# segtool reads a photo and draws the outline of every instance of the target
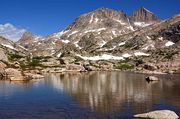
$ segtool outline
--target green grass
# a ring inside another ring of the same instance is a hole
[[[8,54],[8,59],[11,61],[16,61],[22,58],[24,58],[24,56],[17,54]]]
[[[131,43],[126,43],[126,44],[122,46],[125,48],[129,48],[133,47],[133,44]]]
[[[165,54],[164,58],[167,59],[172,59],[173,57],[176,53],[174,52],[169,52],[165,53]]]
[[[134,65],[128,64],[126,63],[122,63],[115,66],[116,69],[125,70],[133,69],[134,67]]]
[[[177,51],[160,51],[156,54],[163,56],[164,59],[172,59],[175,54],[179,54],[178,53]]]

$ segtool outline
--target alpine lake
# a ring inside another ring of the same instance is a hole
[[[175,111],[180,116],[180,74],[155,75],[161,80],[152,82],[148,82],[145,80],[146,74],[135,73],[129,72],[107,71],[99,71],[97,72],[85,72],[81,73],[77,72],[71,73],[61,73],[45,74],[45,79],[32,80],[28,82],[20,82],[0,81],[0,119],[131,119],[136,114],[143,113],[151,111],[156,110],[166,109]]]

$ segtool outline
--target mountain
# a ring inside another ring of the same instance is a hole
[[[106,69],[110,70],[115,69],[128,70],[143,71],[171,72],[180,72],[179,64],[180,60],[179,52],[180,52],[179,44],[180,38],[179,34],[180,26],[180,16],[179,14],[169,19],[161,21],[157,16],[145,8],[143,7],[133,12],[129,17],[122,11],[118,11],[106,8],[101,8],[91,12],[82,15],[75,19],[75,21],[68,26],[63,31],[55,33],[45,37],[41,37],[35,36],[31,33],[25,33],[21,39],[16,43],[23,46],[29,50],[34,56],[48,56],[53,57],[54,66],[59,60],[63,66],[70,64],[76,64],[83,65],[87,69],[103,70]]]
[[[165,72],[173,68],[176,71],[180,69],[180,54],[179,56],[180,48],[180,34],[179,36],[180,30],[180,14],[177,15],[167,20],[160,22],[157,23],[133,32],[115,38],[110,41],[104,45],[101,49],[97,49],[93,54],[102,54],[106,52],[107,52],[116,56],[121,56],[125,58],[131,59],[132,62],[135,59],[141,60],[142,65],[138,65],[143,69],[144,65],[150,64],[153,65],[154,69],[161,71]],[[141,57],[144,56],[143,58]]]
[[[28,34],[26,33],[25,33],[21,39],[17,43],[27,48],[36,54],[41,54],[40,52],[43,47],[46,47],[46,49],[42,51],[46,53],[43,54],[50,55],[55,54],[62,45],[62,44],[66,44],[70,43],[75,45],[74,46],[78,49],[76,50],[91,50],[95,48],[102,47],[104,44],[116,37],[122,35],[132,32],[136,30],[141,27],[141,28],[148,25],[147,24],[154,23],[155,23],[155,21],[153,21],[152,23],[152,19],[148,18],[143,22],[147,25],[136,27],[133,23],[137,22],[137,19],[133,22],[132,18],[136,18],[133,16],[129,16],[129,17],[122,11],[118,11],[106,8],[101,8],[96,10],[82,15],[75,19],[75,21],[71,24],[64,30],[60,32],[56,33],[53,34],[46,37],[35,37],[31,35],[32,37],[26,42],[27,37],[23,37]],[[145,13],[139,14],[142,18],[144,14],[148,14],[154,15],[145,9],[143,9]],[[91,45],[92,41],[97,45],[92,46],[95,47],[93,48],[88,46],[88,44]],[[134,14],[138,12],[137,10]],[[156,21],[157,22],[159,22],[159,20]]]
[[[28,50],[22,46],[17,44],[12,41],[1,36],[0,37],[0,48],[5,50],[11,53],[17,53],[17,52],[21,53],[26,54],[27,51],[28,53]]]

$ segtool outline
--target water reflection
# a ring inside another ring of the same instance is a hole
[[[154,104],[158,104],[164,101],[169,104],[180,107],[180,101],[177,99],[180,99],[180,80],[171,80],[165,79],[169,76],[160,76],[162,80],[156,82],[148,83],[144,80],[146,75],[140,74],[129,73],[111,72],[91,72],[89,73],[78,73],[72,74],[68,73],[64,74],[48,74],[46,77],[45,83],[52,87],[58,91],[64,91],[68,93],[76,101],[82,106],[90,109],[94,111],[106,113],[118,111],[126,109],[131,109],[135,112],[132,113],[141,113],[152,109]],[[180,77],[179,76],[172,78],[176,79]]]
[[[169,109],[174,111],[180,116],[180,78],[179,80],[180,75],[166,75],[158,76],[162,79],[160,81],[156,82],[147,83],[144,79],[147,75],[131,73],[115,72],[105,72],[74,73],[54,74],[47,74],[45,80],[36,80],[28,82],[18,82],[0,81],[0,118],[7,119],[9,118],[14,119],[58,119],[63,118],[67,119],[71,118],[76,119],[83,118],[81,119],[94,118],[101,118],[106,119],[113,118],[123,119],[132,118],[134,114],[147,112],[148,111],[159,109]]]

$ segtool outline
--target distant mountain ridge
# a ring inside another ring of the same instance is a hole
[[[144,8],[141,8],[133,13],[131,16],[127,16],[123,11],[117,11],[112,9],[106,8],[100,8],[96,10],[82,15],[75,19],[75,21],[71,24],[64,30],[60,32],[56,33],[53,34],[46,37],[38,38],[31,39],[28,45],[28,41],[26,42],[22,42],[24,41],[24,37],[21,38],[17,43],[23,46],[29,46],[29,50],[34,50],[41,51],[37,49],[40,49],[46,46],[47,48],[47,53],[54,53],[57,51],[55,47],[56,47],[60,44],[64,44],[71,43],[78,49],[83,49],[84,46],[85,48],[86,42],[83,43],[85,37],[88,38],[91,36],[96,43],[96,47],[100,47],[117,36],[126,34],[134,31],[138,29],[161,21],[158,17],[148,10]],[[143,18],[143,20],[140,19]],[[35,52],[37,51],[32,51]]]

